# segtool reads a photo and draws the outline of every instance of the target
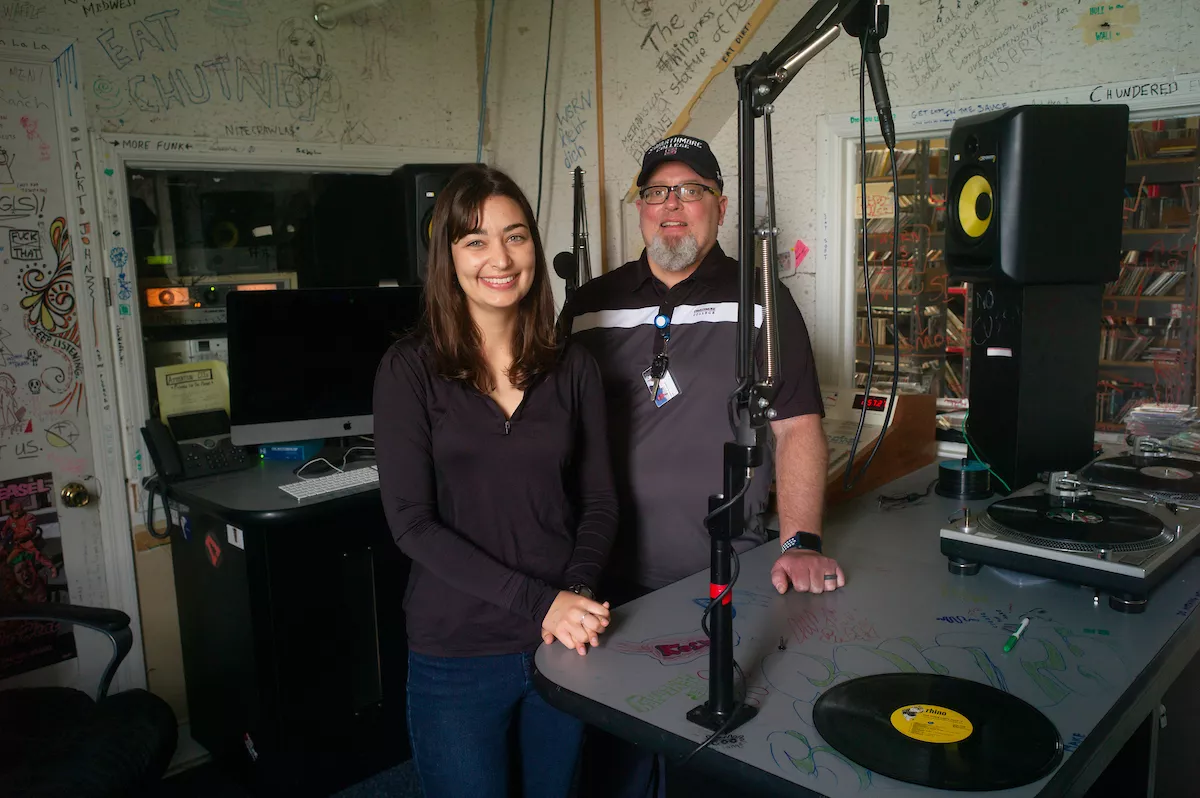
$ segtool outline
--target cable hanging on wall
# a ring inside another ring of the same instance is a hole
[[[482,164],[482,154],[484,134],[487,111],[487,95],[490,67],[490,60],[495,4],[495,0],[491,0],[491,5],[489,13],[486,37],[482,82],[478,119],[476,162]]]

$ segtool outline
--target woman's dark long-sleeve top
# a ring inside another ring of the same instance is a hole
[[[381,361],[374,388],[374,432],[381,493],[386,516],[397,546],[414,561],[404,603],[410,650],[433,656],[472,656],[528,652],[541,643],[541,623],[559,590],[581,583],[594,588],[609,554],[617,528],[617,503],[611,474],[602,382],[595,360],[580,346],[567,344],[555,368],[532,384],[509,421],[494,401],[466,383],[438,377],[430,349],[414,336],[394,344]]]

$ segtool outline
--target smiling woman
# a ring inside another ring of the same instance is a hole
[[[485,201],[480,211],[480,224],[451,245],[458,284],[466,296],[470,312],[477,322],[497,312],[503,314],[513,311],[528,292],[534,279],[536,264],[535,248],[523,211],[515,201],[505,196],[492,196]]]
[[[414,757],[426,796],[505,795],[510,770],[520,771],[526,797],[556,798],[568,795],[582,737],[582,723],[546,705],[532,685],[532,656],[540,643],[565,646],[585,655],[608,626],[609,608],[593,595],[616,531],[616,501],[611,474],[602,384],[595,360],[580,346],[555,341],[556,320],[545,258],[527,199],[507,175],[484,166],[468,166],[458,172],[439,196],[433,212],[423,332],[395,344],[384,357],[376,377],[374,414],[381,497],[394,539],[413,564],[405,606],[409,646],[408,717]]]
[[[470,166],[460,170],[443,191],[433,213],[427,285],[427,321],[439,371],[446,378],[468,380],[483,394],[489,394],[506,381],[522,391],[555,361],[555,312],[544,252],[528,201],[509,176],[488,167]],[[500,380],[495,365],[485,361],[499,348],[501,357],[512,361],[503,365],[506,379]]]

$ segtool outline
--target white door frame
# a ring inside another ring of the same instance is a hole
[[[859,139],[858,112],[823,115],[817,119],[817,200],[820,216],[817,255],[814,349],[822,384],[829,386],[853,386],[854,367],[855,263],[854,187],[857,172],[854,155]],[[1200,114],[1200,73],[1164,78],[1132,80],[1001,96],[984,99],[902,107],[894,110],[897,139],[949,137],[955,119],[1026,104],[1127,104],[1132,121],[1157,117],[1165,111],[1182,116]],[[867,143],[881,142],[872,106],[867,111]]]
[[[476,151],[463,149],[397,148],[357,145],[324,145],[301,142],[91,133],[91,145],[100,222],[99,257],[95,258],[104,281],[108,326],[102,331],[110,364],[116,363],[115,400],[105,413],[107,446],[96,450],[105,454],[105,473],[123,475],[122,502],[104,501],[105,517],[102,526],[110,592],[117,599],[113,604],[134,617],[135,657],[131,654],[125,687],[146,685],[140,625],[137,621],[137,589],[132,529],[142,518],[147,496],[140,483],[151,474],[152,465],[144,454],[140,430],[148,417],[149,405],[141,340],[136,271],[129,251],[133,243],[125,174],[129,168],[156,169],[321,171],[387,174],[404,163],[474,163]],[[95,392],[88,391],[89,408]],[[123,248],[127,258],[118,257]]]
[[[120,474],[120,442],[117,436],[117,411],[113,393],[115,378],[106,316],[98,246],[99,234],[92,163],[86,121],[86,101],[79,82],[81,67],[75,38],[8,30],[4,31],[3,55],[14,60],[38,63],[53,71],[55,115],[63,183],[65,214],[71,239],[73,289],[79,326],[85,405],[90,433],[106,592],[105,606],[125,612],[130,618],[134,641],[111,685],[114,691],[146,685],[136,586],[126,578],[132,575],[132,547],[127,523],[128,513],[124,491],[110,475]],[[86,578],[83,570],[75,569],[74,578]]]

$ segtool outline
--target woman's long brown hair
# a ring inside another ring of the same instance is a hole
[[[552,369],[557,356],[555,333],[556,319],[546,260],[533,213],[527,198],[511,178],[499,170],[484,165],[469,165],[458,171],[439,195],[433,210],[425,292],[425,324],[438,372],[443,378],[465,381],[484,394],[490,394],[497,386],[482,350],[482,335],[469,313],[466,297],[458,281],[453,259],[452,245],[480,226],[483,204],[490,197],[506,197],[516,202],[523,212],[534,245],[535,263],[533,282],[529,291],[520,301],[512,345],[513,361],[508,374],[511,383],[522,391],[530,387],[536,378]]]

